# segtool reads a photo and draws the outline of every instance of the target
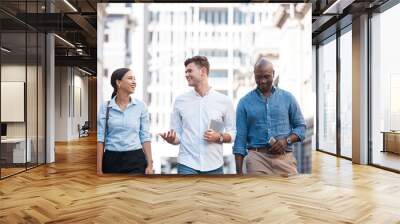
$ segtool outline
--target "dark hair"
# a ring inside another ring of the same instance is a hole
[[[207,71],[207,75],[208,75],[210,67],[207,57],[203,56],[194,56],[194,57],[186,59],[184,63],[185,67],[189,64],[192,63],[196,64],[197,66],[201,68],[201,67],[205,67]]]
[[[126,68],[119,68],[112,73],[111,78],[111,84],[114,90],[113,91],[111,98],[115,97],[117,93],[117,85],[116,81],[118,80],[122,80],[122,79],[126,73],[130,71],[130,69]]]

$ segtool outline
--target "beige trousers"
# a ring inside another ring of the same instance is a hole
[[[296,160],[293,155],[293,153],[288,153],[281,155],[275,155],[267,154],[263,152],[259,152],[251,150],[249,150],[246,159],[246,166],[248,174],[255,174],[278,175],[293,175],[298,174],[297,169],[297,164]]]

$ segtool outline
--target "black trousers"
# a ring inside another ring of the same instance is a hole
[[[144,153],[142,149],[127,151],[113,151],[105,150],[103,157],[103,165],[102,167],[103,173],[129,173],[144,174],[147,166],[147,162]]]

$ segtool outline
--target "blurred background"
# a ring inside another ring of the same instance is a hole
[[[184,72],[184,59],[197,55],[207,56],[210,63],[209,83],[213,88],[233,99],[235,108],[240,98],[256,87],[252,67],[259,57],[266,56],[275,66],[275,85],[293,93],[300,105],[308,126],[307,139],[301,144],[295,145],[295,155],[298,161],[299,172],[308,174],[311,170],[311,149],[313,141],[313,129],[316,100],[315,80],[312,69],[312,54],[311,3],[282,4],[246,3],[218,4],[198,4],[116,3],[97,4],[97,61],[98,107],[111,98],[112,89],[110,79],[112,73],[116,68],[125,67],[132,69],[136,77],[137,85],[134,97],[144,101],[148,106],[151,124],[150,130],[153,136],[152,145],[155,172],[161,174],[176,173],[176,158],[180,146],[172,146],[162,140],[157,134],[168,130],[173,101],[176,97],[189,89]],[[235,167],[231,144],[224,144],[224,174],[235,173]]]

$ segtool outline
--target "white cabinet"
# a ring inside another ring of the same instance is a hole
[[[20,163],[31,162],[31,156],[32,158],[31,150],[32,142],[30,138],[27,139],[27,149],[25,152],[25,138],[8,138],[6,139],[2,139],[1,141],[2,147],[4,146],[13,148],[12,149],[12,162],[15,163]],[[24,160],[27,159],[27,161]]]

